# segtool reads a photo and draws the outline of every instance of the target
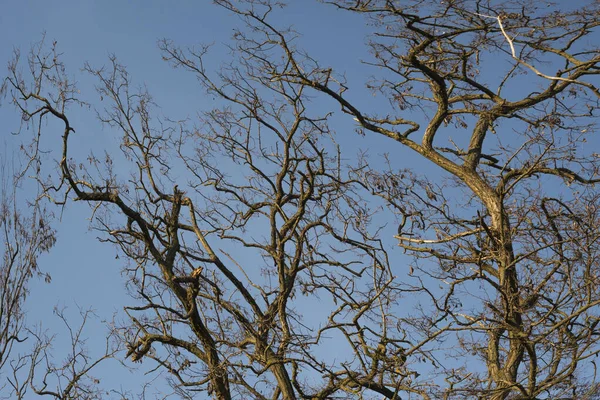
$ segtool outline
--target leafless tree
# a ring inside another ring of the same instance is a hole
[[[326,1],[342,11],[363,14],[376,30],[369,43],[376,76],[368,87],[388,97],[393,111],[385,114],[352,97],[351,84],[295,47],[290,35],[276,28],[268,16],[274,4],[254,0],[241,9],[226,0],[220,3],[243,17],[252,28],[238,34],[239,51],[247,55],[267,79],[306,85],[334,99],[363,131],[387,136],[399,145],[430,161],[444,171],[454,189],[416,171],[408,171],[390,154],[388,171],[378,171],[365,164],[359,174],[375,195],[384,198],[400,220],[397,238],[400,246],[418,260],[414,289],[430,297],[407,330],[415,342],[428,341],[436,344],[420,352],[432,359],[458,359],[430,371],[443,383],[431,395],[447,398],[469,396],[487,398],[584,398],[597,395],[595,367],[598,309],[598,193],[593,184],[600,182],[598,156],[585,144],[594,133],[600,93],[595,83],[599,70],[600,54],[591,37],[598,37],[599,11],[597,2],[566,11],[563,7],[526,1],[501,2],[497,1],[406,1]],[[457,208],[457,195],[465,199],[466,207]]]
[[[173,386],[183,395],[202,390],[222,400],[238,396],[256,398],[331,397],[342,390],[359,391],[360,382],[369,382],[374,390],[393,397],[394,391],[364,373],[377,369],[383,350],[398,355],[394,374],[402,374],[403,343],[380,333],[371,324],[384,326],[396,323],[386,318],[395,302],[393,277],[381,241],[367,231],[372,212],[359,195],[366,186],[346,176],[327,126],[327,116],[308,114],[303,86],[265,81],[254,75],[250,64],[221,73],[225,85],[217,86],[196,66],[209,90],[229,103],[223,108],[206,111],[199,126],[153,118],[153,100],[147,92],[132,91],[127,71],[113,58],[109,69],[85,68],[98,79],[100,95],[112,105],[99,113],[100,121],[120,131],[122,156],[134,166],[129,180],[118,179],[112,156],[89,156],[84,165],[68,154],[69,137],[74,131],[65,112],[77,90],[67,82],[54,48],[46,55],[41,45],[28,57],[32,71],[42,71],[31,80],[21,79],[15,61],[8,80],[16,103],[26,119],[42,127],[45,116],[56,117],[64,123],[59,181],[39,181],[44,193],[61,205],[72,199],[91,202],[97,229],[106,232],[105,240],[118,246],[127,261],[128,287],[137,304],[126,309],[131,323],[120,328],[133,362],[149,358],[173,375]],[[348,341],[348,355],[335,362],[319,354],[318,348],[340,332]],[[320,295],[330,310],[325,319],[305,321],[300,311]],[[178,52],[164,54],[177,63]],[[53,88],[53,98],[41,95]]]
[[[50,250],[55,242],[54,232],[48,220],[50,215],[34,200],[30,205],[19,201],[18,191],[22,174],[14,172],[5,155],[3,162],[0,166],[1,181],[0,206],[0,226],[2,242],[2,258],[0,266],[0,376],[7,377],[10,373],[11,355],[15,346],[26,341],[27,335],[23,305],[29,293],[29,283],[32,278],[40,276],[49,281],[49,275],[38,268],[38,258],[41,254]],[[3,378],[0,387],[0,394],[10,385]]]
[[[43,199],[47,194],[42,191],[36,196],[27,196],[27,192],[36,194],[37,185],[32,186],[28,179],[31,175],[39,179],[41,168],[38,148],[34,142],[32,147],[21,147],[26,162],[20,166],[21,157],[4,154],[0,166],[1,185],[0,196],[0,220],[2,259],[0,267],[0,399],[28,399],[34,393],[38,396],[47,396],[62,400],[98,398],[100,390],[96,380],[88,373],[100,362],[112,357],[117,351],[112,335],[108,335],[104,352],[99,357],[91,356],[86,346],[86,339],[82,334],[92,311],[81,311],[81,323],[66,318],[64,310],[55,309],[55,315],[64,323],[65,331],[69,334],[71,350],[67,354],[55,354],[52,349],[55,337],[60,331],[52,334],[41,328],[40,321],[28,321],[25,310],[29,299],[37,300],[30,292],[31,279],[39,278],[50,284],[51,278],[48,268],[41,269],[38,259],[41,255],[50,251],[56,242],[56,233],[53,227],[53,214],[45,205]],[[54,357],[64,357],[60,364],[54,361]],[[92,353],[97,353],[99,349],[94,349]]]
[[[9,398],[21,400],[31,398],[32,395],[59,400],[84,399],[90,400],[103,398],[104,393],[113,393],[106,387],[102,385],[100,380],[94,376],[92,370],[102,362],[114,357],[119,349],[116,345],[111,333],[106,335],[104,348],[97,348],[89,349],[87,343],[86,328],[89,324],[89,319],[98,317],[90,310],[79,310],[80,321],[68,314],[64,308],[54,308],[54,316],[60,320],[63,326],[63,330],[58,330],[54,335],[40,327],[27,329],[31,344],[11,360],[7,375],[7,384],[9,391],[0,391],[0,396],[8,392]],[[66,334],[68,350],[63,353],[55,350],[56,338],[58,334]]]
[[[21,77],[17,59],[6,82],[25,121],[57,120],[62,123],[60,173],[49,181],[38,181],[44,194],[62,205],[74,200],[90,203],[95,225],[124,255],[128,289],[135,303],[126,309],[130,321],[119,328],[133,361],[150,360],[172,376],[172,385],[182,398],[205,392],[217,399],[375,398],[590,399],[599,396],[596,365],[600,294],[598,290],[599,214],[599,160],[591,143],[600,96],[596,84],[600,55],[593,41],[600,18],[598,3],[569,11],[528,1],[326,1],[329,6],[364,15],[376,31],[369,42],[374,79],[367,86],[389,98],[390,109],[383,112],[352,96],[354,83],[344,81],[343,72],[321,64],[295,45],[295,32],[277,26],[277,3],[266,0],[216,1],[247,23],[234,35],[236,60],[214,73],[205,69],[206,48],[183,50],[166,40],[159,43],[165,59],[175,67],[191,71],[218,102],[195,121],[174,121],[160,115],[149,92],[135,89],[127,70],[113,57],[108,68],[85,67],[98,80],[98,92],[111,106],[97,110],[100,121],[119,133],[121,154],[88,155],[69,153],[70,136],[77,134],[69,119],[70,107],[81,103],[54,49],[35,48],[28,60],[33,76]],[[330,112],[316,109],[310,99],[319,93],[336,101],[364,134],[385,136],[398,145],[377,164],[364,157],[346,167],[330,127]],[[409,267],[391,266],[386,224],[394,215],[397,221],[396,243],[415,260]],[[408,169],[400,160],[408,151],[433,163],[443,178]],[[326,351],[335,342],[337,354]]]
[[[56,310],[56,316],[61,319],[70,335],[71,351],[67,354],[54,354],[51,349],[55,337],[38,328],[33,328],[32,322],[26,320],[25,305],[30,296],[29,287],[32,278],[41,278],[50,283],[50,275],[38,266],[38,257],[52,248],[56,240],[54,231],[51,226],[52,216],[38,200],[19,203],[21,184],[28,169],[14,174],[13,169],[4,163],[0,171],[2,178],[2,191],[0,221],[3,255],[0,273],[0,399],[28,399],[34,393],[39,396],[47,396],[62,400],[99,398],[100,387],[95,383],[99,382],[89,374],[92,368],[115,354],[117,350],[111,336],[107,337],[105,353],[95,358],[89,355],[82,333],[89,315],[94,315],[89,311],[81,312],[82,322],[78,325],[65,317],[64,310]],[[61,364],[57,366],[53,357],[65,357]],[[56,388],[49,387],[56,384]]]

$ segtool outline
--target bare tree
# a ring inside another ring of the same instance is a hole
[[[295,32],[276,27],[276,2],[257,0],[235,3],[223,0],[216,3],[242,17],[247,25],[234,34],[236,60],[215,73],[205,70],[206,48],[183,50],[166,40],[159,43],[166,61],[193,73],[219,103],[195,121],[174,121],[160,115],[149,92],[133,89],[130,76],[114,57],[108,68],[85,67],[97,80],[99,93],[111,106],[97,110],[100,121],[119,133],[121,155],[71,155],[68,142],[75,129],[69,119],[69,107],[81,103],[54,49],[35,48],[29,60],[32,77],[22,77],[16,60],[6,81],[25,120],[41,122],[52,117],[63,124],[59,175],[40,183],[43,193],[61,205],[73,200],[89,202],[95,225],[126,259],[127,285],[135,304],[125,309],[130,319],[119,329],[132,361],[150,360],[172,376],[172,385],[183,398],[203,391],[218,399],[243,398],[270,399],[382,398],[589,399],[599,396],[594,359],[600,350],[597,344],[600,297],[598,288],[599,160],[587,141],[594,133],[600,93],[595,85],[600,55],[590,40],[600,22],[598,4],[570,11],[530,2],[450,1],[325,1],[342,12],[361,13],[377,29],[370,42],[375,77],[368,87],[388,97],[391,109],[381,112],[352,97],[352,82],[295,46]],[[317,92],[335,100],[365,134],[385,135],[399,146],[376,164],[363,157],[346,167],[329,126],[330,112],[316,109],[310,100]],[[415,261],[401,272],[391,266],[386,223],[397,217],[396,241]],[[433,163],[443,175],[442,180],[405,167],[397,156],[408,151]],[[325,348],[333,342],[343,350],[332,356]],[[114,165],[128,164],[129,177]]]
[[[10,364],[14,347],[20,343],[24,342],[28,336],[23,307],[29,292],[29,281],[36,276],[44,277],[48,282],[50,276],[38,268],[38,258],[41,254],[50,250],[55,242],[55,234],[49,222],[49,215],[36,200],[29,204],[19,203],[18,189],[23,174],[16,174],[5,159],[0,168],[2,187],[0,197],[0,226],[2,242],[2,258],[0,266],[0,376],[7,377],[11,372]],[[4,393],[4,389],[9,387],[8,380],[2,379],[0,386],[0,393]],[[26,208],[31,211],[27,214]]]
[[[118,351],[111,333],[107,335],[103,349],[89,349],[86,344],[85,329],[89,319],[98,317],[90,310],[79,310],[81,321],[75,325],[72,317],[68,316],[64,309],[55,308],[54,313],[62,322],[68,335],[70,348],[66,354],[58,354],[62,359],[59,363],[55,359],[57,355],[55,351],[51,351],[52,344],[55,338],[44,333],[35,332],[36,344],[30,357],[26,361],[29,371],[27,379],[33,392],[38,396],[43,396],[59,400],[78,399],[100,399],[107,389],[101,385],[100,380],[92,375],[92,370],[102,362],[113,357]],[[92,355],[91,352],[96,353],[100,350],[100,355]]]
[[[64,310],[55,309],[55,315],[62,321],[69,336],[71,349],[67,354],[56,354],[52,349],[56,335],[63,332],[49,333],[41,328],[40,321],[27,321],[26,309],[30,298],[36,301],[35,294],[30,294],[30,284],[33,278],[43,279],[47,283],[51,283],[51,275],[40,267],[39,257],[50,251],[56,242],[56,233],[53,227],[53,214],[46,206],[44,198],[47,194],[43,190],[31,197],[26,193],[36,193],[37,185],[32,186],[29,177],[40,179],[41,163],[38,143],[32,143],[32,146],[21,146],[26,163],[16,165],[22,158],[13,155],[13,165],[8,164],[11,157],[4,153],[0,169],[1,182],[0,199],[0,220],[2,259],[0,267],[0,398],[23,399],[29,398],[34,393],[39,396],[47,396],[62,400],[99,398],[100,388],[96,383],[97,379],[89,375],[90,371],[101,362],[112,357],[118,350],[110,334],[106,339],[106,347],[100,357],[91,356],[86,346],[86,339],[82,334],[90,316],[95,315],[90,311],[81,311],[81,320],[79,324],[65,316]],[[64,356],[64,360],[57,364],[53,358]],[[93,349],[91,353],[97,353],[99,349]]]
[[[595,131],[600,92],[594,82],[599,70],[600,54],[589,38],[596,34],[600,16],[597,2],[570,11],[527,1],[500,2],[482,1],[408,1],[326,1],[344,11],[362,14],[377,28],[369,44],[373,57],[368,63],[378,73],[369,88],[386,96],[394,109],[386,115],[352,98],[351,85],[330,69],[294,47],[289,34],[275,28],[268,16],[273,4],[259,1],[248,2],[248,8],[238,8],[227,0],[220,3],[245,18],[251,29],[239,33],[239,48],[268,79],[306,85],[336,100],[364,131],[385,136],[435,164],[447,175],[454,190],[417,171],[404,171],[390,154],[388,171],[378,171],[365,164],[358,174],[377,196],[383,197],[399,218],[398,244],[418,260],[414,290],[431,297],[407,330],[417,341],[434,341],[437,345],[421,352],[432,359],[457,359],[431,371],[447,382],[431,393],[444,398],[468,396],[488,398],[584,398],[597,394],[595,367],[598,309],[598,193],[593,184],[600,182],[598,157],[585,143]],[[457,208],[456,195],[466,199],[467,207]],[[495,77],[485,72],[492,69]]]
[[[39,182],[47,196],[64,205],[70,198],[91,203],[97,229],[106,232],[105,240],[118,246],[127,261],[128,288],[137,304],[126,309],[131,323],[120,328],[133,362],[149,358],[170,373],[181,396],[203,390],[221,400],[238,396],[256,398],[329,398],[342,390],[356,391],[362,381],[391,397],[396,390],[377,382],[375,373],[383,346],[399,356],[396,368],[401,374],[403,344],[373,330],[371,324],[393,325],[387,318],[393,305],[396,288],[381,241],[367,232],[371,212],[359,194],[366,187],[343,172],[337,148],[327,128],[327,117],[308,113],[303,86],[265,81],[254,75],[250,64],[222,72],[220,86],[212,82],[198,64],[197,70],[210,92],[226,100],[226,107],[205,112],[201,120],[202,129],[179,122],[153,119],[153,100],[147,92],[132,91],[128,73],[114,58],[109,69],[85,68],[99,80],[98,91],[112,106],[99,112],[100,121],[120,131],[123,159],[130,161],[133,168],[130,180],[119,179],[112,156],[88,157],[86,163],[76,161],[68,152],[69,137],[74,131],[65,112],[76,92],[63,75],[64,71],[53,49],[46,55],[39,46],[29,58],[32,70],[42,72],[29,81],[21,78],[15,61],[9,78],[14,100],[26,118],[42,126],[45,117],[52,116],[64,122],[59,182]],[[348,355],[337,361],[328,360],[316,350],[329,340],[335,330],[348,340]],[[305,321],[300,312],[314,296],[324,296],[330,312],[322,319]],[[179,52],[164,53],[177,64]],[[40,95],[51,91],[53,98]]]
[[[114,357],[119,350],[111,332],[106,336],[104,348],[88,348],[87,343],[88,338],[85,333],[90,319],[97,318],[93,311],[79,309],[80,322],[68,315],[65,308],[55,308],[53,315],[61,321],[64,329],[52,334],[40,327],[26,329],[28,337],[29,347],[24,348],[19,354],[12,357],[10,365],[6,372],[8,390],[0,391],[0,396],[7,394],[13,399],[28,399],[34,394],[38,397],[45,397],[59,400],[82,399],[100,399],[105,394],[115,394],[114,390],[102,385],[100,380],[93,375],[93,369],[103,362]],[[67,350],[63,352],[56,351],[57,334],[64,334],[67,339]]]

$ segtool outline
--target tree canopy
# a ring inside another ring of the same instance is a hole
[[[25,176],[34,176],[38,193],[36,203],[68,208],[78,201],[89,205],[89,217],[102,242],[116,249],[123,266],[123,287],[131,301],[114,325],[102,358],[118,357],[138,369],[164,372],[175,396],[186,398],[245,399],[600,399],[595,360],[599,352],[600,280],[600,164],[597,120],[600,101],[599,3],[554,4],[531,1],[330,0],[311,5],[336,9],[340,18],[357,18],[368,26],[367,54],[356,54],[371,77],[357,82],[339,66],[322,63],[301,41],[302,33],[279,23],[285,5],[272,0],[214,1],[240,23],[230,41],[231,56],[213,70],[210,46],[184,48],[166,38],[157,45],[165,63],[195,78],[215,103],[192,118],[164,116],[148,90],[138,84],[114,55],[102,68],[87,63],[82,71],[95,79],[101,103],[87,104],[68,72],[57,44],[42,41],[24,57],[17,51],[2,90],[31,130],[19,133],[27,139]],[[31,358],[20,359],[33,365],[27,378],[35,393],[60,398],[99,398],[102,384],[83,380],[96,361],[68,364],[56,391],[39,383],[39,376],[57,373]],[[83,128],[73,121],[81,106],[95,109],[99,123],[114,133],[115,152],[97,148],[86,154],[68,146]],[[10,224],[2,219],[6,238],[3,272],[19,264],[20,274],[31,274],[31,261],[14,262]],[[375,155],[367,147],[356,153],[346,145],[357,135],[387,140],[387,152]],[[35,223],[24,234],[30,245],[49,251],[55,237],[49,226],[41,238]],[[44,149],[44,137],[61,142]],[[12,286],[1,274],[0,288]],[[364,87],[379,100],[364,98]],[[0,369],[12,368],[0,357]],[[0,346],[12,339],[0,335]]]

